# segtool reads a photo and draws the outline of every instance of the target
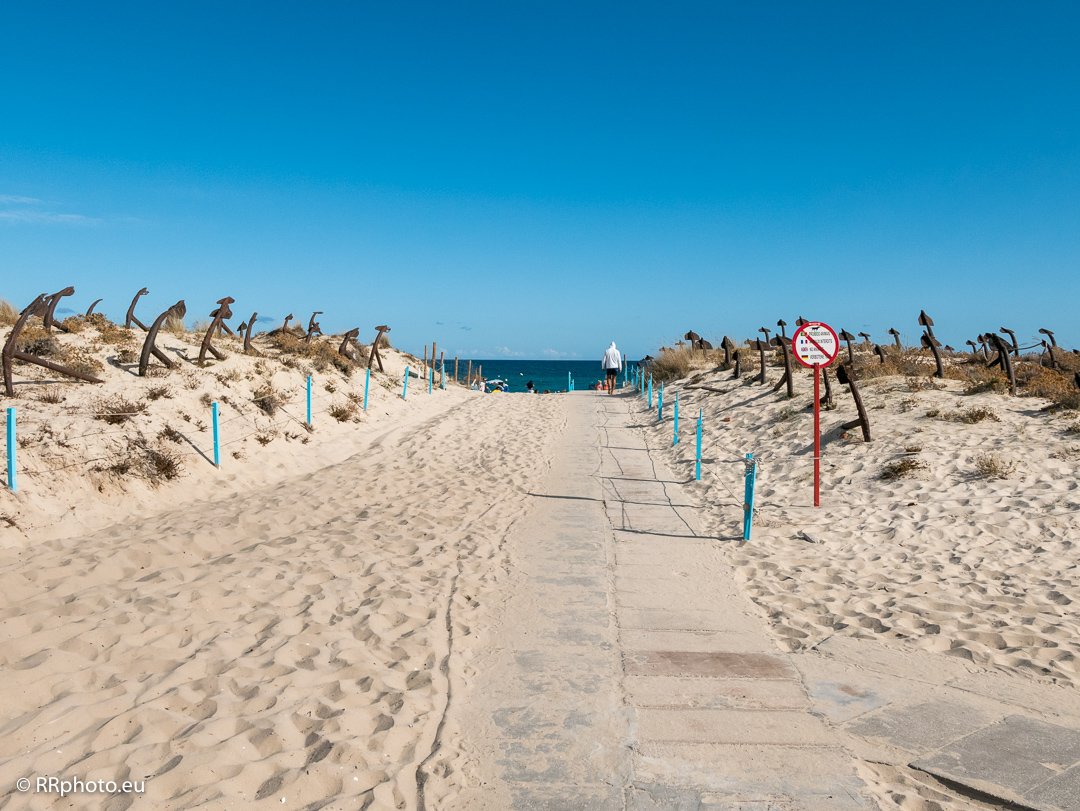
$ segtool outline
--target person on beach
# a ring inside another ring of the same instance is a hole
[[[603,355],[602,364],[606,374],[606,385],[609,396],[614,394],[618,374],[622,369],[623,360],[621,354],[617,348],[615,341],[612,341],[610,346]]]

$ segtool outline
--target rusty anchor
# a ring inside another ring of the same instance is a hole
[[[758,383],[764,385],[766,381],[765,352],[768,348],[768,342],[760,339],[755,339],[754,346],[759,351],[759,357],[760,369],[758,377]],[[765,328],[760,328],[765,331],[768,332]]]
[[[724,367],[730,367],[732,360],[732,352],[736,350],[735,344],[726,334],[721,341],[721,347],[724,353]]]
[[[88,318],[93,314],[96,307],[102,300],[102,298],[98,298],[91,303],[85,313],[85,317]]]
[[[1008,335],[1010,339],[1013,357],[1019,358],[1019,348],[1017,339],[1014,331],[1006,327],[1002,326],[999,331]]]
[[[984,335],[993,346],[997,353],[995,357],[986,364],[989,369],[995,366],[999,366],[1005,373],[1008,378],[1010,386],[1010,393],[1015,396],[1017,393],[1017,388],[1014,368],[1010,358],[1009,348],[997,333],[989,333]]]
[[[183,319],[186,314],[186,306],[184,300],[180,300],[158,316],[153,323],[148,331],[141,351],[139,367],[139,375],[145,377],[148,373],[151,354],[162,362],[169,369],[175,368],[176,363],[168,357],[156,347],[156,338],[163,324],[171,317]]]
[[[1058,363],[1054,351],[1056,345],[1048,342],[1042,339],[1041,344],[1044,349],[1049,354],[1050,366],[1051,369],[1058,369]]]
[[[923,347],[931,350],[935,360],[936,368],[934,376],[940,378],[945,377],[943,362],[937,342],[928,332],[924,332],[921,338],[921,343]]]
[[[70,285],[46,298],[45,303],[45,308],[43,316],[43,322],[46,332],[51,332],[54,325],[65,332],[69,331],[66,327],[55,321],[55,310],[61,298],[74,294],[75,288]]]
[[[219,361],[224,360],[226,356],[211,345],[212,338],[219,332],[222,321],[233,316],[230,306],[236,300],[231,297],[227,296],[217,301],[219,307],[212,312],[213,318],[205,334],[201,344],[198,359],[200,365],[205,364],[205,356],[208,351]]]
[[[843,329],[839,333],[838,337],[846,343],[848,355],[848,362],[853,365],[854,361],[852,343],[855,337],[855,336]]]
[[[376,327],[377,333],[376,337],[372,344],[372,348],[368,360],[368,368],[371,369],[372,359],[378,363],[378,368],[380,372],[384,371],[382,360],[379,351],[379,346],[384,333],[389,332],[391,328],[386,325],[381,325]]]
[[[786,382],[786,394],[789,399],[794,397],[792,366],[789,348],[790,341],[783,335],[773,337],[772,343],[782,350],[785,372],[779,381],[773,387],[773,392],[778,391]]]
[[[862,402],[855,379],[854,372],[849,364],[840,364],[836,370],[837,379],[840,384],[848,386],[854,400],[858,416],[856,420],[850,421],[842,424],[842,429],[849,430],[857,426],[861,426],[864,441],[868,442],[872,441],[869,419]]]
[[[232,317],[231,309],[223,318],[218,321],[217,335],[220,336],[223,332],[233,337],[235,334],[229,326],[225,323],[225,319]],[[212,319],[217,318],[220,308],[211,312],[210,315]]]
[[[261,355],[251,344],[252,332],[258,316],[257,311],[254,311],[246,323],[241,325],[240,330],[244,334],[243,343],[243,353],[249,355]]]
[[[356,360],[352,352],[352,347],[359,333],[359,326],[344,333],[342,341],[338,349],[339,354],[351,361]]]
[[[149,331],[146,325],[141,322],[135,314],[135,307],[141,297],[146,295],[150,292],[143,286],[135,295],[130,304],[125,317],[125,327],[130,329],[133,323],[145,331]]]
[[[309,320],[309,324],[304,339],[305,343],[310,343],[312,339],[315,335],[324,335],[319,324],[316,320],[316,316],[320,315],[324,311],[314,311]]]
[[[13,366],[16,359],[43,367],[61,374],[91,383],[102,383],[102,380],[87,373],[83,373],[16,349],[18,339],[29,318],[36,315],[43,316],[45,312],[45,294],[40,294],[23,310],[8,336],[0,354],[6,395],[10,397],[14,397],[13,378]]]
[[[888,330],[888,334],[892,335],[894,339],[895,346],[898,351],[902,351],[902,347],[900,335],[901,335],[899,331],[894,328],[891,328]]]
[[[788,323],[782,319],[780,319],[776,322],[780,330],[781,337],[786,338],[786,333],[785,329]]]
[[[934,320],[923,310],[921,310],[918,319],[918,323],[925,328],[926,333],[930,336],[931,339],[936,339],[933,332]]]

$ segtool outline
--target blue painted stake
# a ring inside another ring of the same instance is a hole
[[[677,445],[679,442],[679,407],[678,392],[676,392],[674,404],[674,411],[673,418],[674,422],[673,439],[673,445]]]
[[[440,390],[445,390],[446,386],[445,381],[445,360],[443,359],[440,364]]]
[[[220,467],[220,454],[219,431],[219,410],[217,401],[213,401],[211,405],[212,413],[212,425],[213,443],[214,463],[215,467]]]
[[[754,461],[752,453],[745,454],[746,463],[745,486],[744,520],[743,535],[744,541],[749,541],[751,538],[755,485],[756,481],[756,462]]]
[[[429,367],[428,382],[428,391],[429,395],[432,393],[433,387],[433,366]]]
[[[568,370],[567,377],[568,382],[567,385],[567,392],[572,391],[571,373]]]
[[[699,408],[699,417],[697,422],[696,437],[695,470],[695,480],[701,480],[701,460],[702,442],[703,414]]]
[[[407,399],[407,387],[409,375],[409,370],[406,366],[404,375],[403,392],[403,400]]]
[[[657,411],[658,421],[662,422],[663,416],[662,418],[663,401],[664,385],[662,382],[661,384],[658,397],[658,407]]]
[[[369,367],[366,371],[365,379],[363,403],[363,411],[367,412],[368,406],[368,400],[371,371]]]
[[[306,398],[306,423],[309,429],[312,425],[312,375],[307,375]]]
[[[648,383],[648,399],[647,397],[648,406],[651,410],[653,403],[653,380],[652,375],[650,372]]]
[[[16,457],[16,407],[8,407],[6,410],[6,425],[7,469],[8,487],[10,491],[17,492]]]

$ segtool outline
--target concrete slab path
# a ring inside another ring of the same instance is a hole
[[[810,711],[810,701],[790,658],[777,650],[748,601],[737,590],[717,546],[734,540],[703,536],[695,519],[699,508],[685,487],[686,471],[676,476],[650,455],[639,421],[645,419],[633,399],[582,392],[568,398],[568,422],[545,485],[508,543],[509,557],[522,574],[502,612],[492,643],[473,660],[471,684],[453,697],[448,713],[472,760],[486,764],[488,778],[455,794],[452,807],[475,809],[846,809],[875,808],[855,771],[854,762],[829,725]]]

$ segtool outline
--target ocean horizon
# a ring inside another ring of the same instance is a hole
[[[479,365],[486,380],[501,379],[507,381],[510,393],[524,393],[528,383],[531,379],[538,393],[567,391],[568,373],[574,378],[576,390],[586,389],[604,378],[599,353],[595,360],[558,360],[505,358],[483,359],[472,359],[474,373]],[[459,363],[459,377],[464,382],[468,359],[461,359]],[[448,362],[447,373],[453,375],[452,363]]]

